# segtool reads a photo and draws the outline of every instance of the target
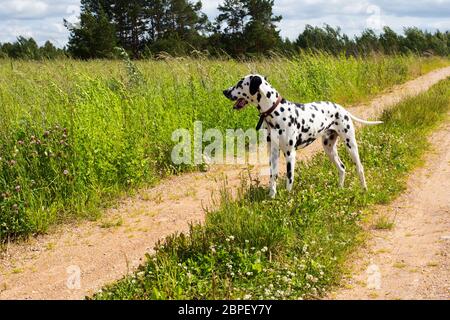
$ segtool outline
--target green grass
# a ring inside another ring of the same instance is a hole
[[[205,224],[192,226],[189,234],[172,235],[157,245],[155,254],[147,257],[146,263],[135,273],[105,288],[93,298],[100,299],[286,299],[309,298],[320,296],[330,286],[338,282],[343,270],[343,263],[351,250],[360,242],[364,235],[362,226],[365,215],[372,205],[388,203],[405,189],[407,175],[419,164],[422,156],[429,147],[426,137],[445,118],[450,106],[450,78],[432,87],[430,91],[404,101],[382,116],[383,125],[364,128],[357,134],[362,162],[365,167],[369,188],[367,193],[361,191],[354,167],[350,165],[348,156],[343,157],[349,168],[348,180],[344,189],[337,188],[337,171],[323,154],[318,154],[310,162],[299,164],[293,192],[289,195],[283,188],[279,188],[279,195],[273,200],[267,198],[267,188],[260,186],[256,181],[244,183],[241,198],[234,200],[224,191],[220,208],[207,214]],[[343,156],[347,153],[340,147],[340,152]]]
[[[373,225],[373,228],[377,230],[390,230],[394,228],[395,224],[393,220],[388,217],[384,215],[380,215],[382,216],[376,217],[376,218]]]
[[[301,55],[289,60],[281,57],[244,62],[186,58],[137,62],[138,70],[120,61],[94,61],[84,62],[69,60],[35,62],[0,60],[0,240],[45,231],[50,224],[66,219],[81,217],[94,218],[119,195],[156,182],[165,175],[199,168],[191,166],[174,166],[169,158],[174,144],[171,140],[172,131],[179,128],[193,128],[193,121],[202,120],[204,129],[212,127],[220,129],[254,127],[257,116],[254,107],[239,113],[233,112],[229,101],[220,92],[245,74],[255,72],[264,73],[283,95],[295,101],[329,99],[345,105],[363,101],[385,89],[419,75],[426,71],[448,64],[448,60],[435,58],[427,59],[410,56],[387,57],[377,56],[365,60],[323,55]]]

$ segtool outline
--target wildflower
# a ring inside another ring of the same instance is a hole
[[[268,251],[268,247],[266,246],[264,246],[261,250],[261,252],[265,252]]]
[[[246,243],[248,244],[249,242],[250,241],[246,239],[245,242]]]
[[[69,173],[69,172],[66,168],[63,172],[63,174],[67,176]]]
[[[253,275],[253,272],[246,272],[246,275],[249,276]]]
[[[18,205],[17,204],[13,204],[12,208],[14,211],[18,211]]]
[[[9,164],[11,165],[9,166],[14,166],[17,162],[13,159],[11,160],[10,160]]]
[[[250,294],[246,294],[243,298],[244,300],[248,300],[251,299],[251,295]]]
[[[20,192],[21,188],[20,184],[19,186],[18,184],[15,188],[16,192]]]
[[[49,131],[44,131],[44,132],[43,136],[46,137],[48,137],[50,133]]]
[[[24,143],[24,141],[23,140],[19,140],[18,143],[19,145],[23,145]]]
[[[232,242],[235,238],[234,236],[230,235],[229,237]]]
[[[211,244],[210,249],[212,252],[212,253],[216,253],[216,250],[214,245],[212,245]]]
[[[236,274],[233,272],[231,272],[230,275],[233,276]]]

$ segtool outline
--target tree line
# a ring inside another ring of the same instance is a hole
[[[36,59],[46,57],[50,58],[65,55],[80,59],[101,58],[114,58],[117,54],[116,47],[122,47],[132,58],[145,58],[154,57],[161,53],[167,53],[175,56],[188,55],[195,51],[201,51],[213,56],[226,55],[237,57],[262,55],[271,52],[288,55],[303,50],[323,51],[336,55],[344,53],[348,55],[362,56],[374,53],[394,54],[407,53],[438,55],[446,56],[450,54],[450,31],[437,31],[433,32],[423,31],[417,28],[406,28],[403,34],[398,34],[388,27],[384,27],[381,34],[369,29],[352,38],[342,32],[340,28],[327,25],[320,27],[306,26],[303,32],[293,41],[281,37],[276,25],[283,18],[273,14],[274,0],[224,0],[218,7],[219,15],[212,21],[202,12],[202,1],[176,0],[81,0],[81,11],[78,24],[64,23],[70,32],[68,45],[63,49],[57,49],[49,42],[39,48],[33,39],[19,38],[14,44],[6,43],[0,46],[0,56]]]
[[[4,58],[23,59],[31,60],[52,59],[60,57],[65,57],[67,54],[66,50],[55,47],[50,41],[46,41],[43,46],[38,46],[37,42],[32,38],[27,38],[20,36],[15,42],[11,43],[0,43],[0,58]]]

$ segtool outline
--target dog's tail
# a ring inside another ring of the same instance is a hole
[[[366,125],[374,125],[381,124],[384,122],[380,121],[369,121],[363,120],[353,115],[350,112],[348,113],[351,118],[355,121]]]

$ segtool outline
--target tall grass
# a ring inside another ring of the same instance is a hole
[[[336,58],[325,55],[302,55],[288,60],[280,57],[247,62],[211,60],[200,57],[195,59],[172,59],[136,62],[138,69],[120,61],[96,61],[82,62],[70,60],[35,62],[0,60],[0,239],[44,231],[52,223],[68,217],[95,216],[99,208],[122,192],[154,182],[164,175],[194,168],[185,166],[174,166],[170,160],[170,153],[174,144],[171,140],[172,130],[179,128],[193,128],[193,121],[203,121],[203,128],[215,127],[220,129],[255,126],[256,110],[250,109],[240,113],[233,112],[228,101],[222,97],[221,91],[246,73],[257,72],[267,75],[272,83],[289,99],[299,101],[329,99],[345,104],[359,102],[391,86],[421,74],[424,69],[431,69],[447,64],[447,60],[425,59],[412,56],[385,57],[381,56],[363,60],[351,58]]]
[[[291,299],[318,297],[331,285],[339,280],[346,254],[357,244],[361,231],[360,222],[370,205],[389,202],[404,189],[406,174],[415,167],[428,147],[426,135],[440,123],[450,109],[450,78],[434,86],[431,91],[401,103],[382,117],[383,125],[365,128],[358,135],[360,150],[369,184],[369,192],[362,192],[354,169],[351,173],[344,189],[338,189],[336,169],[323,154],[316,155],[311,162],[299,164],[297,171],[297,181],[291,194],[282,189],[276,199],[268,199],[267,190],[254,182],[243,186],[242,196],[234,202],[225,191],[219,210],[207,213],[205,224],[192,226],[188,235],[173,235],[157,245],[155,254],[147,257],[146,263],[133,275],[105,288],[93,298],[100,299]],[[342,146],[340,152],[346,163],[351,162]]]

